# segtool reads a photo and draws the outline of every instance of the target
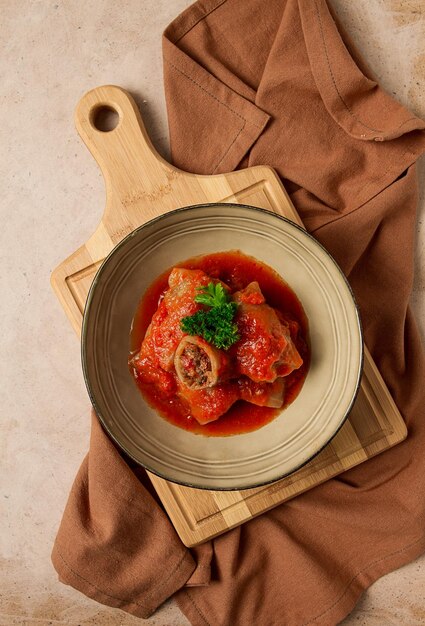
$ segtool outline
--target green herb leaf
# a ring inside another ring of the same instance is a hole
[[[181,328],[186,334],[201,336],[209,343],[216,346],[217,348],[227,350],[239,339],[238,329],[237,325],[233,320],[237,308],[237,304],[233,302],[228,302],[217,306],[216,306],[207,311],[198,311],[194,315],[185,317],[181,321]]]
[[[228,297],[221,283],[215,284],[211,282],[207,286],[196,288],[199,292],[195,297],[195,302],[199,303],[204,304],[211,307],[216,307],[226,303],[228,301]]]
[[[195,302],[211,307],[208,311],[201,310],[190,316],[185,317],[181,321],[181,328],[186,334],[201,336],[208,342],[216,346],[217,348],[227,350],[239,339],[238,328],[234,320],[237,308],[237,303],[229,301],[229,297],[221,283],[215,284],[211,282],[206,286],[198,288],[199,293],[195,297]]]

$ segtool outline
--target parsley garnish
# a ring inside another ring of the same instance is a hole
[[[195,297],[195,302],[211,307],[208,311],[201,310],[190,316],[185,317],[181,321],[181,328],[186,334],[201,336],[209,343],[215,345],[217,348],[226,350],[232,346],[239,338],[238,329],[237,325],[234,321],[234,317],[237,309],[237,303],[229,301],[228,296],[221,283],[214,284],[210,282],[207,287],[202,287],[198,288],[199,293]]]
[[[194,298],[195,302],[199,303],[204,304],[211,307],[218,307],[228,302],[228,297],[221,283],[215,284],[211,282],[207,286],[199,287],[196,290],[200,292]]]

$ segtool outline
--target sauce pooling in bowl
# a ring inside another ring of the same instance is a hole
[[[309,369],[308,322],[300,302],[293,291],[275,271],[263,263],[238,251],[209,254],[186,260],[160,275],[145,292],[136,311],[131,330],[129,364],[131,372],[145,400],[167,421],[190,432],[211,436],[225,436],[251,432],[269,423],[298,396]],[[236,325],[237,339],[226,349],[212,345],[217,338],[190,337],[182,329],[182,318],[193,318],[196,314],[203,323],[198,327],[204,329],[203,317],[208,319],[209,306],[196,303],[196,294],[205,293],[209,290],[211,294],[222,293],[223,302],[234,302],[235,317],[232,323]]]

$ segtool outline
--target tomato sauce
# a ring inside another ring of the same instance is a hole
[[[251,281],[257,281],[268,304],[282,313],[285,320],[298,322],[300,331],[293,340],[298,351],[303,360],[301,367],[285,377],[286,386],[284,404],[282,408],[261,407],[244,401],[239,400],[223,415],[217,420],[201,426],[191,415],[186,404],[177,397],[167,398],[157,387],[142,382],[136,378],[136,382],[146,401],[162,415],[167,421],[187,431],[208,436],[225,436],[245,433],[256,430],[270,422],[285,408],[294,401],[303,386],[310,363],[310,351],[308,341],[308,321],[301,304],[293,291],[272,268],[238,251],[230,251],[210,254],[189,259],[174,266],[189,269],[201,269],[212,278],[220,279],[234,291],[245,288]],[[130,358],[139,350],[146,331],[162,297],[168,286],[168,278],[173,268],[169,268],[154,281],[146,291],[139,304],[134,318],[130,335]]]

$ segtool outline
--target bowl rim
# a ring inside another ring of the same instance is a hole
[[[322,452],[338,433],[347,420],[359,393],[364,365],[364,337],[359,308],[350,284],[338,263],[327,249],[302,226],[289,219],[273,211],[251,205],[238,203],[211,202],[185,206],[170,210],[163,214],[147,221],[134,229],[113,247],[98,269],[90,286],[83,313],[81,336],[81,362],[84,379],[88,394],[94,410],[103,428],[111,439],[125,455],[147,471],[166,481],[192,488],[209,491],[241,491],[269,485],[291,475],[306,465]],[[288,224],[301,232],[320,247],[337,269],[347,287],[352,299],[358,327],[360,343],[359,361],[356,384],[352,398],[335,431],[321,447],[305,460],[294,468],[270,480],[264,481],[247,486],[213,486],[204,486],[171,478],[152,468],[135,457],[126,448],[111,431],[96,401],[95,395],[92,389],[88,369],[86,344],[88,319],[94,292],[106,265],[115,253],[143,229],[171,215],[190,212],[199,208],[223,207],[243,208],[257,212],[264,213]]]

